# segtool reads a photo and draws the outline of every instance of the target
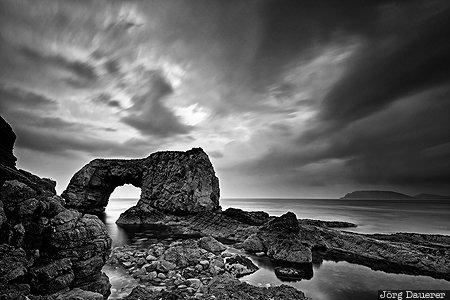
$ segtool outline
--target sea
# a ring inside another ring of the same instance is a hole
[[[274,216],[279,216],[289,211],[294,212],[299,219],[315,219],[331,221],[344,221],[354,223],[358,227],[341,229],[361,233],[382,233],[411,232],[450,235],[450,200],[355,200],[333,199],[271,199],[267,198],[259,199],[250,198],[240,199],[220,199],[223,210],[230,207],[240,208],[247,211],[264,211]],[[285,284],[292,286],[302,291],[309,297],[315,300],[364,300],[377,299],[377,290],[423,290],[427,289],[444,290],[450,290],[450,282],[425,276],[421,276],[387,273],[383,271],[373,270],[368,267],[341,261],[331,261],[325,260],[320,263],[313,263],[313,278],[296,281],[282,281],[275,276],[272,262],[266,257],[249,256],[260,269],[257,272],[239,279],[255,286],[274,286]],[[104,220],[113,242],[113,247],[132,244],[145,248],[145,241],[157,239],[174,239],[158,227],[146,226],[138,226],[125,229],[118,226],[114,223],[123,211],[137,203],[138,199],[111,198],[106,209]],[[118,299],[129,293],[131,289],[139,283],[120,270],[106,266],[104,270],[110,278],[112,285],[112,293],[109,299]]]

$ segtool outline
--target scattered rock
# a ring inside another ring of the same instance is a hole
[[[245,300],[259,299],[260,300],[284,299],[297,300],[306,300],[311,299],[305,296],[303,292],[299,291],[292,287],[284,285],[266,288],[253,286],[229,276],[230,275],[222,275],[214,278],[205,289],[204,295],[208,295],[204,299],[211,299],[212,295],[216,299]]]

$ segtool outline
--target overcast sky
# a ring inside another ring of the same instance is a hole
[[[424,192],[450,194],[450,18],[450,1],[373,1],[223,0],[95,1],[1,0],[0,5],[0,113],[11,125],[18,136],[15,149],[19,167],[58,181],[58,192],[63,191],[72,175],[93,158],[141,158],[160,150],[186,150],[200,146],[209,154],[220,181],[222,197],[338,197],[355,189],[384,189],[413,194]],[[122,189],[116,196],[138,195],[131,189]]]

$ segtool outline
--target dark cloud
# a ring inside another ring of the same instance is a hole
[[[42,53],[34,49],[29,48],[23,46],[18,49],[19,53],[25,58],[32,64],[41,65],[45,67],[51,67],[66,70],[75,77],[66,77],[66,81],[70,84],[81,86],[82,85],[90,85],[95,82],[98,78],[96,73],[95,68],[88,63],[69,59],[60,55],[48,54]]]
[[[135,96],[133,99],[133,106],[127,110],[128,115],[121,120],[123,122],[137,129],[144,135],[151,135],[164,137],[188,133],[191,129],[191,127],[183,124],[180,121],[163,103],[164,98],[171,94],[173,91],[172,87],[159,71],[153,70],[149,70],[147,74],[148,83],[146,92],[142,95]]]
[[[95,126],[81,123],[71,122],[58,117],[50,117],[42,116],[32,111],[16,111],[8,114],[8,120],[17,136],[16,147],[48,154],[69,157],[75,157],[77,153],[106,157],[110,156],[139,157],[148,154],[149,149],[155,149],[154,145],[148,141],[136,138],[132,138],[123,142],[113,141],[91,134],[95,130],[102,130],[111,131],[111,128],[99,128]]]
[[[398,32],[369,41],[355,56],[347,72],[335,85],[326,97],[322,105],[322,117],[326,120],[331,120],[333,127],[346,124],[372,114],[387,107],[391,103],[405,96],[413,94],[440,84],[444,82],[450,82],[450,55],[450,41],[447,36],[450,28],[450,7],[445,8],[429,17],[416,20],[408,20],[409,25]]]
[[[53,127],[54,130],[42,130],[42,128],[26,126],[20,125],[13,125],[13,129],[18,137],[16,143],[16,147],[44,153],[54,155],[69,157],[73,157],[80,153],[89,154],[90,156],[105,157],[117,156],[128,157],[141,157],[148,154],[147,152],[156,148],[147,141],[132,140],[121,143],[102,139],[98,137],[87,136],[85,132],[75,131],[63,128]]]
[[[54,109],[58,107],[57,102],[45,96],[31,91],[25,90],[21,88],[10,86],[0,83],[0,113],[7,114],[9,111],[21,109]]]
[[[450,30],[449,1],[373,1],[343,0],[337,5],[333,1],[261,0],[216,0],[182,1],[157,0],[153,1],[49,1],[43,6],[28,2],[1,1],[0,6],[0,80],[6,84],[0,87],[0,110],[18,131],[18,148],[51,155],[124,155],[148,153],[157,147],[180,147],[184,144],[209,143],[220,170],[233,170],[233,180],[246,188],[250,181],[257,192],[292,190],[291,196],[312,186],[329,189],[335,184],[406,187],[411,190],[427,187],[448,189],[450,148],[449,125],[450,43],[446,33]],[[194,127],[185,125],[174,113],[173,107],[192,118],[202,115]],[[114,134],[122,140],[135,132],[138,137],[123,143],[109,140]],[[93,125],[104,121],[105,128]],[[131,107],[125,105],[126,99],[131,99]],[[198,111],[189,112],[189,107],[196,107]]]
[[[439,190],[444,193],[450,192],[446,183],[450,181],[450,133],[448,129],[450,125],[450,86],[441,87],[400,100],[382,111],[350,124],[343,128],[333,130],[308,132],[292,144],[282,144],[269,150],[263,157],[240,166],[247,174],[270,174],[281,179],[284,183],[314,185],[330,185],[344,183],[374,186],[394,186],[418,192],[423,189]]]

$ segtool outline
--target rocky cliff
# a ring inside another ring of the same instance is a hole
[[[1,139],[0,148],[0,164],[10,167],[15,167],[16,162],[16,158],[13,154],[13,148],[16,136],[8,123],[0,116],[0,135]]]
[[[13,165],[4,162],[11,162],[12,153],[6,153],[2,152],[0,170],[0,299],[76,299],[102,299],[109,295],[110,284],[108,278],[101,271],[110,251],[111,240],[108,236],[105,225],[94,215],[84,215],[76,211],[65,208],[65,200],[55,194],[55,182],[48,179],[44,179],[22,170],[15,169]],[[14,135],[9,126],[2,126],[0,140],[5,141]],[[9,144],[8,149],[13,149]]]
[[[159,213],[182,214],[189,214],[206,211],[213,211],[219,209],[219,182],[212,165],[206,153],[200,148],[195,148],[185,152],[173,151],[157,152],[146,158],[129,160],[97,159],[86,165],[73,176],[67,188],[61,196],[67,200],[67,206],[82,212],[93,213],[103,212],[108,202],[109,197],[116,187],[126,184],[131,184],[141,189],[141,196],[137,205],[126,212],[123,218],[124,222],[139,223],[144,222],[146,214],[153,217]]]

